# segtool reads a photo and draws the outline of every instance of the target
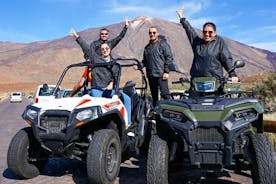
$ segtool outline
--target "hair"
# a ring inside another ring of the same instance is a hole
[[[106,28],[102,28],[101,30],[100,28],[100,33],[103,31],[107,31],[109,34],[110,31]]]
[[[215,32],[216,30],[216,25],[212,22],[207,22],[203,25],[203,29],[207,26],[211,26],[214,30]]]
[[[110,50],[110,47],[108,43],[102,43],[100,46],[101,49],[102,45],[107,45]]]
[[[149,27],[149,29],[154,28],[159,32],[160,28],[160,27],[156,25],[153,25]]]

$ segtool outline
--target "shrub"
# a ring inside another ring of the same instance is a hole
[[[262,80],[262,82],[257,84],[255,90],[256,92],[256,96],[260,101],[264,108],[265,112],[272,112],[276,111],[276,104],[275,100],[276,88],[276,73],[274,72],[270,73],[269,73],[268,77]]]

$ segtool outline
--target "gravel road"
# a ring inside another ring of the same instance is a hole
[[[27,184],[31,183],[42,184],[86,184],[88,183],[85,166],[82,162],[76,160],[62,159],[50,159],[45,168],[39,176],[32,179],[25,180],[21,180],[11,173],[7,167],[6,158],[9,143],[16,132],[27,125],[21,118],[21,115],[26,105],[30,103],[28,99],[24,98],[22,103],[10,103],[8,99],[0,102],[0,138],[1,143],[0,152],[0,170],[2,174],[0,178],[0,184]],[[186,184],[184,183],[224,184],[252,184],[251,175],[249,171],[238,173],[226,170],[226,171],[220,174],[214,174],[199,178],[197,173],[182,172],[174,173],[172,183],[179,183]],[[120,174],[115,183],[126,184],[146,184],[146,158],[135,158],[133,157],[121,164]]]

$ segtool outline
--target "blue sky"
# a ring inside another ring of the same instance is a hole
[[[178,17],[174,11],[185,5],[184,15],[194,27],[201,29],[202,25],[207,21],[213,21],[217,26],[217,30],[218,34],[243,43],[249,45],[265,49],[276,52],[276,5],[275,0],[199,0],[189,0],[185,1],[179,0],[164,0],[160,1],[156,0],[9,0],[1,1],[0,10],[0,41],[5,41],[21,43],[28,43],[38,41],[43,41],[55,39],[67,36],[69,31],[72,27],[79,31],[91,28],[99,27],[121,22],[127,17],[131,20],[138,16],[142,15],[148,17],[156,17],[175,22],[179,22]]]

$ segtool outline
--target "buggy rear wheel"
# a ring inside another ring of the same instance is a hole
[[[19,130],[13,138],[10,143],[8,150],[7,157],[7,161],[8,167],[13,173],[21,178],[33,178],[39,175],[41,170],[43,169],[47,161],[47,159],[43,160],[40,160],[40,158],[30,159],[30,155],[37,151],[36,155],[38,156],[40,152],[39,152],[41,148],[39,144],[35,139],[33,135],[31,127],[26,127],[26,128]]]
[[[121,160],[121,146],[119,137],[117,133],[113,130],[108,129],[104,129],[96,132],[93,137],[89,145],[87,156],[87,170],[88,178],[90,182],[96,184],[101,183],[110,184],[114,182],[119,173]]]
[[[148,155],[147,162],[147,183],[152,184],[157,184],[155,183],[162,184],[168,184],[168,160],[169,152],[167,142],[163,140],[156,135],[152,135],[151,139],[150,140]]]
[[[252,151],[253,152],[252,157],[252,163],[251,168],[253,183],[256,184],[274,184],[276,180],[276,155],[273,147],[272,144],[269,139],[265,135],[261,134],[250,135],[250,142],[249,147],[250,145],[250,151]]]

